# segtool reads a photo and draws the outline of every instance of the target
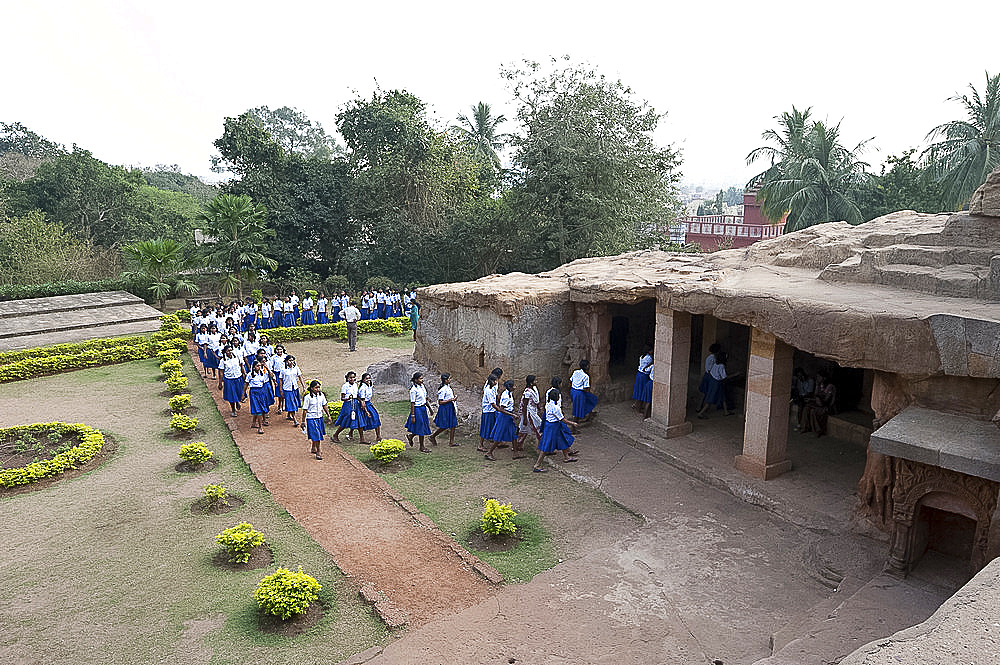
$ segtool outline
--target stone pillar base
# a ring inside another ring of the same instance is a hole
[[[641,426],[641,431],[660,438],[674,438],[687,435],[693,431],[693,424],[689,421],[685,421],[677,425],[669,426],[656,421],[651,418],[643,419]]]
[[[774,478],[792,469],[792,461],[787,459],[771,464],[767,464],[758,459],[744,455],[737,455],[735,458],[735,468],[746,475],[767,481]]]

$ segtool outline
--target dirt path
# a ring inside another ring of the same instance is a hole
[[[476,568],[493,576],[496,572],[459,547],[411,505],[393,492],[380,478],[331,442],[323,443],[323,461],[318,461],[309,453],[310,441],[283,416],[272,412],[270,425],[261,436],[250,425],[251,417],[247,403],[233,419],[228,404],[224,403],[214,381],[206,381],[245,461],[278,502],[302,525],[370,599],[381,601],[375,604],[390,626],[406,622],[415,627],[462,610],[495,595],[495,588]],[[339,391],[339,378],[350,368],[362,374],[370,363],[400,353],[396,350],[365,348],[350,354],[343,345],[332,342],[321,354],[298,345],[289,345],[290,352],[297,356],[306,379],[321,378],[329,396]],[[383,422],[383,437],[403,438],[402,423]],[[197,362],[197,351],[191,347],[192,359]]]

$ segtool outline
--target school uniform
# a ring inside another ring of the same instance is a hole
[[[521,411],[519,419],[518,434],[533,434],[540,439],[542,422],[538,412],[539,400],[539,395],[537,386],[524,389],[521,400]]]
[[[704,364],[704,373],[699,386],[699,392],[707,395],[709,389],[712,369],[716,364],[715,353],[710,353],[706,358]]]
[[[358,395],[359,404],[358,415],[360,428],[366,431],[375,429],[381,426],[380,416],[372,402],[373,396],[373,388],[365,383],[358,384]]]
[[[577,369],[571,377],[571,396],[573,407],[573,416],[578,419],[584,418],[592,412],[598,402],[597,397],[584,389],[590,387],[590,379],[588,374],[582,369]]]
[[[437,392],[438,405],[438,411],[434,419],[434,423],[437,428],[444,429],[451,429],[458,426],[457,415],[454,401],[450,401],[442,403],[445,400],[454,400],[455,396],[454,392],[450,385],[442,385]]]
[[[260,307],[261,311],[259,329],[267,329],[271,327],[272,308],[269,302],[265,300],[261,303]]]
[[[285,369],[285,354],[279,356],[276,354],[270,357],[268,361],[268,366],[274,378],[273,381],[273,390],[276,397],[281,389],[281,371]]]
[[[242,343],[241,352],[245,361],[246,367],[248,374],[252,366],[260,346],[258,342],[247,339]]]
[[[371,309],[372,305],[371,300],[367,293],[362,296],[361,301],[361,308],[360,306],[361,316],[362,320],[369,320],[371,315]]]
[[[726,404],[726,387],[724,382],[727,377],[725,366],[724,364],[714,363],[709,373],[709,380],[705,400],[706,404],[713,404],[717,406],[717,409],[724,409]]]
[[[490,386],[488,382],[483,388],[482,407],[482,411],[479,435],[482,438],[488,440],[494,426],[496,417],[496,413],[495,404],[497,392],[497,386]]]
[[[313,300],[308,297],[302,301],[302,325],[314,325],[316,322],[314,313],[312,309],[313,305]]]
[[[285,409],[286,413],[293,413],[299,410],[301,403],[301,399],[297,385],[297,380],[301,373],[300,368],[296,367],[285,367],[281,372],[281,385],[284,397]]]
[[[409,392],[410,401],[413,405],[413,419],[408,415],[406,421],[406,430],[415,435],[427,435],[431,434],[427,406],[427,401],[426,388],[422,385],[413,385]]]
[[[207,359],[207,345],[210,341],[208,333],[200,333],[200,332],[194,335],[194,342],[198,348],[198,352],[199,360],[204,369],[209,367]]]
[[[572,446],[574,439],[568,426],[562,421],[564,417],[561,407],[558,403],[548,401],[545,407],[545,424],[542,431],[542,435],[538,447],[538,451],[546,453],[568,449]]]
[[[290,301],[284,303],[283,308],[283,327],[295,327],[298,317],[297,306],[293,306]]]
[[[299,305],[300,299],[295,295],[291,295],[287,303],[291,305],[291,311],[293,315],[293,326],[296,325],[299,320],[300,316],[300,312]],[[288,312],[287,305],[286,308],[286,316]]]
[[[346,382],[342,385],[341,394],[344,397],[339,415],[335,424],[339,427],[354,429],[360,429],[360,424],[358,418],[358,391],[359,387],[357,383],[351,384]]]
[[[243,331],[249,330],[252,327],[256,328],[257,320],[257,309],[256,304],[249,304],[244,307],[243,322]]]
[[[498,410],[495,417],[495,422],[489,440],[496,442],[514,443],[518,437],[518,428],[513,416]],[[510,390],[504,390],[499,399],[499,403],[502,408],[512,412],[514,405],[514,400]]]
[[[268,413],[270,404],[268,403],[270,380],[268,375],[265,371],[264,373],[254,373],[249,376],[247,380],[247,384],[249,391],[249,399],[250,413],[253,415],[260,415]]]
[[[242,401],[244,389],[242,369],[242,359],[235,356],[231,358],[223,358],[220,362],[220,368],[223,372],[223,400],[230,403],[238,403]]]
[[[219,368],[219,362],[221,354],[221,347],[220,345],[221,333],[207,333],[208,341],[206,349],[206,368],[215,369]]]
[[[276,299],[273,303],[272,328],[279,328],[283,326],[284,317],[283,313],[284,309],[284,304],[280,299]]]
[[[632,395],[632,399],[637,401],[646,403],[651,402],[652,382],[650,378],[649,371],[653,364],[653,357],[649,354],[645,354],[640,358]]]
[[[376,295],[376,304],[377,318],[381,319],[385,319],[386,301],[386,297],[384,293],[380,291]]]
[[[304,416],[308,438],[315,443],[323,441],[326,435],[324,417],[327,401],[326,397],[321,391],[317,394],[308,393],[303,400],[301,406],[304,411]]]
[[[327,312],[329,301],[327,298],[321,298],[317,301],[318,319],[318,324],[329,324],[329,316]]]

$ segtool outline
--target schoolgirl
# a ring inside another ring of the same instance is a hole
[[[360,305],[361,303],[360,311],[362,320],[369,320],[371,316],[371,310],[372,304],[369,292],[364,292],[361,297]]]
[[[284,318],[284,304],[281,298],[276,296],[272,304],[273,305],[272,324],[272,328],[279,328],[283,326]]]
[[[240,333],[235,325],[233,325],[227,329],[229,342],[234,346],[234,352],[241,348],[244,341],[244,337]]]
[[[409,392],[410,404],[410,414],[406,421],[407,439],[410,446],[412,446],[414,436],[419,437],[419,451],[426,453],[432,452],[424,444],[424,436],[430,434],[429,420],[426,389],[423,385],[423,373],[418,372],[413,375],[411,382],[412,386]]]
[[[286,356],[284,347],[280,344],[275,346],[274,353],[268,360],[268,367],[271,372],[273,383],[273,389],[276,399],[279,412],[283,410],[284,402],[284,394],[281,384],[282,377],[281,373],[285,368],[285,362]]]
[[[256,328],[257,322],[257,308],[256,303],[253,299],[248,297],[244,306],[243,325],[243,329],[244,331]]]
[[[303,400],[302,404],[304,428],[311,443],[311,452],[317,460],[322,460],[320,449],[320,442],[325,438],[326,432],[324,420],[328,418],[326,406],[327,400],[325,396],[321,391],[321,383],[317,380],[312,380],[309,385],[307,394]]]
[[[201,326],[204,322],[205,324],[203,313],[199,310],[192,308],[192,311],[190,315],[190,320],[192,331],[192,336],[196,336]]]
[[[297,324],[300,318],[300,312],[299,305],[300,299],[296,294],[294,290],[292,290],[286,304],[285,312],[288,313],[288,309],[287,305],[290,304],[293,315],[293,325]]]
[[[298,306],[292,304],[291,297],[287,297],[283,305],[283,327],[295,327],[298,317]],[[298,300],[296,296],[296,302]]]
[[[449,431],[449,447],[459,446],[454,441],[455,431],[458,425],[455,403],[455,394],[449,383],[451,378],[449,373],[442,373],[441,378],[441,383],[437,393],[438,411],[434,419],[434,423],[437,429],[430,437],[431,444],[437,445],[436,437],[444,431]]]
[[[533,435],[539,442],[541,438],[541,417],[539,413],[540,400],[535,375],[527,375],[525,382],[525,388],[520,399],[519,415],[518,439],[514,447],[516,456],[522,456],[523,445],[528,435]]]
[[[223,349],[223,356],[220,364],[223,380],[223,399],[231,405],[231,417],[237,417],[237,410],[241,408],[241,402],[246,396],[244,381],[246,372],[242,358],[238,357],[230,344]]]
[[[542,465],[545,455],[558,450],[562,452],[564,462],[576,462],[577,458],[572,456],[571,449],[574,440],[569,427],[576,427],[576,423],[564,417],[561,407],[561,395],[559,390],[553,388],[548,391],[545,409],[545,422],[538,448],[539,453],[533,469],[534,473],[543,473],[548,471]]]
[[[267,299],[263,299],[260,306],[259,329],[269,329],[271,326],[272,309],[270,303]]]
[[[225,336],[220,333],[214,323],[209,325],[208,330],[208,341],[206,345],[206,371],[210,369],[212,372],[212,379],[221,379],[218,370],[220,361],[222,356],[223,340]]]
[[[317,302],[318,322],[320,324],[328,324],[329,320],[328,309],[329,301],[325,296],[323,292],[320,292]]]
[[[339,435],[344,429],[349,429],[348,438],[352,438],[354,429],[359,429],[359,438],[363,441],[363,431],[361,431],[361,424],[358,419],[358,386],[356,382],[356,372],[350,371],[345,376],[345,382],[342,386],[341,391],[342,406],[336,424],[338,428],[332,436],[334,442],[340,442]]]
[[[314,325],[316,322],[313,307],[314,303],[311,296],[308,293],[302,301],[302,325]]]
[[[269,425],[268,416],[270,409],[275,403],[275,395],[273,382],[274,377],[269,367],[269,359],[263,348],[258,350],[255,362],[260,363],[267,375],[267,380],[264,385],[265,393],[265,400],[267,408],[263,417],[263,426]]]
[[[718,343],[713,343],[709,348],[709,352],[704,361],[704,373],[699,386],[699,390],[703,395],[702,401],[699,406],[699,410],[704,407],[711,383],[711,376],[712,370],[716,363],[717,359],[717,355],[721,353],[721,345]]]
[[[373,404],[373,381],[370,373],[366,373],[362,375],[358,388],[359,416],[361,427],[361,440],[364,444],[363,436],[363,432],[374,430],[376,435],[376,442],[382,440],[380,429],[381,423],[379,414]]]
[[[652,384],[649,372],[653,364],[652,347],[647,345],[643,354],[639,360],[632,396],[633,402],[632,409],[641,412],[645,411],[645,404],[651,402]]]
[[[274,347],[270,343],[269,339],[266,334],[261,333],[258,338],[259,346],[259,350],[263,350],[266,354],[266,358],[270,358],[274,353]]]
[[[301,399],[299,389],[300,386],[305,392],[305,386],[301,378],[301,370],[297,367],[294,356],[288,355],[285,358],[285,367],[281,372],[281,383],[284,399],[284,410],[287,412],[286,419],[292,421],[294,425],[298,426],[299,424],[296,417],[301,405]]]
[[[585,359],[580,361],[579,367],[571,377],[571,397],[573,407],[572,411],[574,418],[579,420],[590,417],[599,399],[590,390],[590,378],[587,372],[589,368],[589,361]]]
[[[385,303],[386,301],[384,289],[380,289],[375,293],[376,309],[374,318],[383,319],[385,318]]]
[[[481,407],[482,405],[482,410],[479,434],[480,442],[477,451],[486,453],[489,449],[485,445],[489,438],[492,432],[496,417],[496,409],[495,404],[497,400],[497,389],[498,375],[491,373],[483,387]]]
[[[208,379],[209,362],[207,358],[207,348],[210,341],[208,333],[208,326],[202,322],[198,327],[198,331],[194,337],[194,342],[198,348],[198,352],[199,360],[203,368],[204,377]]]
[[[251,427],[257,428],[257,434],[264,434],[263,428],[269,409],[269,395],[268,388],[270,384],[270,376],[268,371],[260,361],[254,360],[247,381],[250,412],[253,416]]]
[[[496,461],[493,452],[501,443],[515,444],[518,438],[518,428],[515,421],[513,389],[516,382],[509,379],[504,382],[502,391],[497,402],[497,412],[494,427],[490,436],[493,445],[484,456],[485,460]],[[514,451],[514,459],[518,457],[516,449]]]
[[[728,356],[724,351],[719,351],[715,354],[715,362],[710,370],[707,391],[705,395],[705,403],[697,413],[698,419],[706,419],[705,414],[709,407],[714,405],[723,410],[726,416],[733,414],[728,405],[726,380],[727,376],[726,367]]]
[[[260,349],[260,345],[256,338],[255,332],[251,331],[246,333],[246,338],[242,345],[242,354],[245,360],[247,371],[251,368],[258,350]]]

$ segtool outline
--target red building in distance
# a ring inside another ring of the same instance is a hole
[[[778,237],[784,233],[785,219],[774,225],[763,216],[760,205],[756,198],[756,190],[743,193],[743,215],[724,215],[684,216],[678,220],[684,235],[684,242],[697,244],[706,252],[715,251],[721,249],[746,247],[760,240]]]

